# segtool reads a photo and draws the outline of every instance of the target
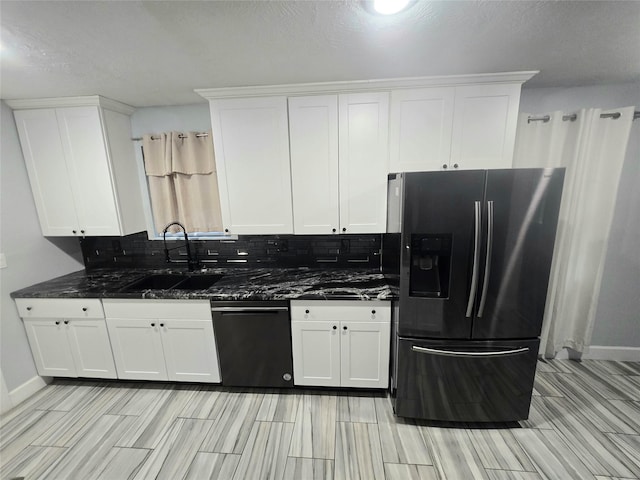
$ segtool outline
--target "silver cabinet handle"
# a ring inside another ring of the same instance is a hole
[[[435,349],[416,346],[411,346],[412,351],[443,356],[460,357],[501,357],[522,354],[530,351],[528,347],[526,347],[505,351],[483,352],[465,352]]]
[[[487,249],[485,263],[485,270],[483,282],[482,291],[478,312],[477,316],[482,317],[486,301],[486,298],[489,284],[492,253],[493,235],[494,213],[494,201],[488,201],[487,218],[488,216],[487,224],[488,228],[487,233]]]
[[[472,313],[476,294],[478,279],[478,267],[480,251],[480,233],[481,211],[481,201],[474,201],[474,208],[475,220],[474,225],[475,229],[474,240],[474,249],[471,286],[469,296],[466,313],[466,317],[470,317]]]

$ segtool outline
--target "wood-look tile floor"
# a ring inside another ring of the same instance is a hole
[[[589,479],[608,480],[640,478],[640,362],[576,361],[540,361],[529,420],[509,425],[446,425],[396,418],[384,393],[343,391],[228,389],[216,386],[58,380],[0,418],[0,479],[140,479],[305,480],[356,479],[369,480],[486,479],[490,480]]]

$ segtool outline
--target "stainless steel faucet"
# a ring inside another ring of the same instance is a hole
[[[171,226],[175,225],[179,226],[182,230],[184,235],[185,244],[187,255],[187,260],[188,270],[192,271],[199,266],[199,262],[195,253],[192,256],[189,239],[187,234],[186,229],[180,222],[175,221],[166,225],[163,231],[163,240],[165,256],[166,263],[177,263],[177,261],[171,260],[169,252],[180,247],[174,247],[170,249],[167,247],[166,238],[166,234]]]

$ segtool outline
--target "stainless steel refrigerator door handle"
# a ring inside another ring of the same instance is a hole
[[[478,281],[478,267],[480,251],[480,234],[481,212],[481,202],[479,201],[474,202],[475,223],[474,250],[471,285],[467,307],[466,313],[466,317],[470,317],[473,311],[473,307],[475,299]]]
[[[446,350],[442,350],[423,347],[413,346],[410,348],[415,352],[454,357],[479,357],[483,358],[492,357],[501,357],[521,354],[529,352],[529,348],[527,347],[504,351],[486,352],[462,352]]]
[[[482,317],[485,306],[490,277],[490,271],[492,256],[493,233],[494,215],[494,201],[488,201],[487,219],[487,224],[488,228],[487,233],[487,247],[485,263],[485,270],[481,297],[477,316]]]

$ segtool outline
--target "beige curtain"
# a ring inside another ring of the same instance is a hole
[[[542,331],[540,353],[551,359],[564,346],[579,352],[586,352],[591,341],[607,246],[614,210],[618,186],[634,113],[634,106],[607,112],[596,109],[584,109],[578,112],[575,121],[563,121],[563,112],[551,112],[547,122],[529,122],[527,113],[520,114],[513,167],[566,167],[561,208]],[[600,116],[617,112],[621,113],[617,119]]]
[[[177,219],[178,215],[178,207],[173,177],[171,170],[171,148],[170,135],[164,133],[157,135],[143,134],[143,150],[145,169],[148,181],[154,224],[157,231],[161,231],[168,224]],[[177,226],[173,231],[178,231]]]
[[[149,181],[149,187],[156,231],[162,231],[165,225],[174,221],[182,223],[189,232],[203,232],[222,231],[222,223],[216,171],[211,132],[206,136],[197,136],[196,132],[173,132],[159,135],[144,135],[143,141],[145,168]],[[178,231],[178,227],[172,227],[172,231]]]

